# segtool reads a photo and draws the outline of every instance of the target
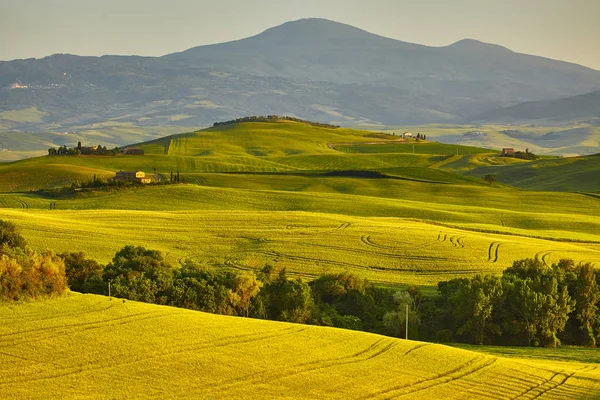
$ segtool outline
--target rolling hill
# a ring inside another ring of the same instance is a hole
[[[379,283],[433,285],[442,280],[484,273],[499,273],[516,259],[537,256],[549,265],[565,257],[596,264],[600,253],[598,184],[595,177],[597,156],[529,161],[501,157],[487,149],[422,141],[402,141],[393,136],[341,128],[329,128],[291,121],[231,123],[191,133],[175,135],[135,145],[145,150],[145,156],[47,156],[0,165],[0,217],[17,222],[34,248],[85,251],[103,262],[109,261],[116,251],[126,244],[137,244],[168,252],[173,262],[191,258],[215,268],[255,269],[267,263],[285,267],[292,273],[311,277],[326,272],[351,271]],[[33,190],[110,177],[118,170],[143,170],[169,180],[170,172],[179,173],[184,184],[90,191],[28,192]],[[512,187],[512,183],[530,188],[580,191],[585,193],[527,191]],[[492,172],[500,183],[490,187],[481,177]]]
[[[557,122],[566,123],[580,123],[584,122],[592,123],[596,125],[600,125],[600,91],[596,91],[591,93],[571,97],[539,101],[527,102],[508,107],[490,111],[468,118],[468,122],[505,123],[519,123],[556,124]]]
[[[500,357],[433,344],[395,339],[362,332],[214,315],[192,311],[90,295],[71,294],[58,299],[9,306],[0,304],[0,348],[0,392],[14,399],[35,398],[107,398],[171,397],[180,398],[364,398],[381,399],[394,397],[471,399],[486,398],[592,399],[600,394],[600,377],[597,364],[590,362],[564,362]]]
[[[86,57],[61,54],[43,58],[0,62],[0,123],[3,130],[17,129],[23,131],[86,131],[105,121],[144,126],[180,125],[199,127],[244,115],[287,114],[318,121],[337,122],[346,125],[369,122],[389,125],[457,121],[469,116],[526,101],[543,100],[574,95],[600,88],[600,72],[574,64],[516,53],[500,46],[465,40],[443,47],[429,47],[381,37],[347,25],[322,19],[307,19],[285,23],[255,36],[231,42],[195,48],[161,57],[116,56]]]

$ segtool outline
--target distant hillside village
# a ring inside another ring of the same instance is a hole
[[[93,155],[114,156],[122,154],[125,155],[144,155],[144,150],[137,148],[126,148],[122,150],[117,147],[112,149],[108,149],[104,146],[99,145],[95,146],[82,146],[82,142],[78,142],[77,146],[69,149],[66,145],[56,148],[53,147],[48,149],[48,156],[71,155]]]

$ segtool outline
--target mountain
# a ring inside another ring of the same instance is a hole
[[[574,64],[516,53],[505,48],[468,39],[443,47],[431,47],[408,43],[375,35],[348,25],[321,19],[305,19],[286,23],[249,38],[226,43],[198,47],[160,57],[118,56],[86,57],[62,54],[43,58],[0,62],[0,130],[51,131],[85,131],[106,123],[142,126],[206,126],[218,121],[249,115],[286,114],[317,121],[341,124],[378,123],[389,125],[460,121],[467,117],[522,102],[570,96],[600,88],[600,72]]]
[[[513,123],[522,123],[535,122],[539,123],[574,122],[587,122],[600,125],[600,91],[595,91],[591,93],[570,97],[562,98],[551,100],[527,102],[504,108],[494,110],[469,118],[469,122]]]

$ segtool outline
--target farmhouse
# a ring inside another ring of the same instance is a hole
[[[413,136],[414,135],[410,132],[404,132],[402,136],[404,137],[402,138],[412,138]]]
[[[151,177],[146,177],[144,171],[119,171],[113,179],[114,181],[129,182],[136,182],[145,184],[153,182]]]
[[[128,155],[144,155],[144,150],[139,148],[126,148],[123,152],[123,154]]]
[[[514,157],[515,153],[515,152],[514,148],[503,148],[502,151],[501,156],[503,156]]]

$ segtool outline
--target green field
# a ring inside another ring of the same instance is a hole
[[[500,357],[433,344],[395,339],[372,334],[329,328],[220,316],[99,296],[72,294],[58,299],[12,306],[0,305],[0,393],[8,399],[45,398],[303,398],[385,399],[398,397],[419,399],[434,398],[504,399],[508,398],[571,399],[592,399],[600,396],[600,373],[595,362],[564,362]]]
[[[383,286],[401,289],[416,283],[427,296],[435,296],[437,282],[480,274],[500,274],[517,259],[537,257],[548,266],[565,258],[600,265],[600,182],[597,178],[600,157],[552,158],[530,161],[499,157],[494,150],[429,142],[401,141],[359,130],[322,128],[295,122],[232,124],[139,144],[146,156],[63,156],[33,158],[0,165],[0,218],[14,222],[34,250],[53,249],[56,253],[82,251],[102,263],[109,263],[117,251],[129,244],[162,251],[174,267],[188,260],[210,269],[258,271],[267,264],[306,280],[328,273],[349,272]],[[0,306],[0,398],[131,398],[135,397],[254,398],[532,398],[562,399],[597,398],[600,394],[600,361],[593,351],[572,348],[556,350],[464,346],[460,349],[335,329],[220,316],[90,295],[70,294],[54,300]],[[182,183],[90,191],[42,192],[36,191],[111,177],[119,170],[141,170],[167,180],[171,172],[180,174]],[[487,174],[494,174],[498,182],[491,186],[481,179]]]
[[[95,209],[92,202],[80,210],[36,210],[31,205],[29,209],[1,209],[0,217],[16,222],[33,247],[41,249],[49,248],[59,252],[83,250],[103,262],[108,262],[117,250],[127,244],[141,245],[165,251],[173,262],[190,259],[219,268],[258,269],[267,264],[286,268],[292,273],[310,278],[323,273],[349,271],[381,283],[433,285],[442,280],[482,273],[499,273],[516,259],[537,255],[549,264],[566,257],[585,262],[597,262],[600,257],[600,239],[597,234],[598,218],[563,214],[563,221],[571,220],[572,227],[555,225],[552,230],[512,228],[462,221],[467,217],[487,219],[469,209],[462,212],[426,210],[429,218],[455,218],[454,222],[443,224],[414,219],[420,209],[418,205],[408,208],[393,200],[382,200],[379,209],[380,214],[404,213],[408,218],[335,214],[343,203],[349,209],[360,205],[356,199],[315,194],[291,195],[284,192],[274,192],[270,198],[261,193],[194,187],[172,187],[162,201],[148,193],[128,192],[114,197],[128,197],[131,205],[138,200],[138,209]],[[302,200],[307,208],[321,206],[321,212],[286,211],[286,207],[294,208],[294,201]],[[551,224],[553,216],[539,214],[538,224]],[[580,242],[555,241],[553,237],[584,240]],[[372,199],[357,197],[366,209]],[[589,233],[575,232],[585,224],[589,224]],[[546,236],[542,239],[524,236],[528,234]],[[86,204],[73,201],[73,208]],[[571,218],[582,218],[581,223],[573,222]],[[504,234],[486,232],[485,228],[499,232]],[[57,201],[57,208],[65,206]]]
[[[551,159],[532,162],[498,157],[487,149],[423,142],[406,142],[374,138],[370,132],[317,127],[295,122],[282,122],[233,124],[161,139],[138,145],[146,150],[146,156],[87,157],[81,156],[43,157],[0,165],[0,217],[15,221],[34,248],[59,251],[84,251],[102,262],[108,262],[117,250],[127,244],[141,245],[167,252],[173,262],[190,259],[219,268],[256,269],[268,264],[285,267],[293,274],[312,277],[327,272],[351,271],[381,283],[399,285],[411,283],[430,286],[442,280],[481,273],[499,273],[516,259],[537,256],[549,265],[563,258],[599,264],[600,258],[600,198],[592,193],[547,192],[524,190],[501,184],[489,186],[477,175],[493,171],[501,182],[527,175],[518,168],[537,172],[539,180],[552,184],[565,166],[578,165],[577,159]],[[82,193],[55,198],[22,191],[86,181],[96,177],[110,177],[120,169],[155,171],[167,179],[171,171],[180,172],[184,184],[135,188],[113,192]],[[581,169],[571,168],[570,184],[578,184],[577,176],[587,177],[585,185],[600,185],[598,181],[586,176],[595,171],[587,165],[600,158],[589,156]],[[378,171],[380,178],[330,176],[331,171]]]

